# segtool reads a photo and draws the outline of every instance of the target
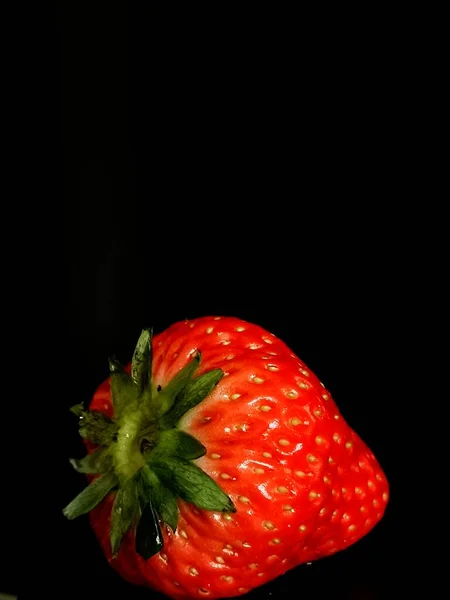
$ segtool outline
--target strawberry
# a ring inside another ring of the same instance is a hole
[[[88,456],[71,462],[77,470],[88,475],[92,483],[63,510],[68,519],[90,512],[91,524],[109,562],[128,582],[153,587],[169,597],[221,598],[242,595],[301,564],[326,557],[344,549],[368,534],[383,516],[389,497],[388,481],[374,455],[343,418],[329,392],[305,364],[282,341],[255,324],[229,317],[206,317],[176,323],[152,339],[151,329],[142,331],[131,364],[124,368],[114,359],[110,360],[111,376],[96,390],[88,411],[78,405],[71,410],[80,418],[80,433],[87,443]]]

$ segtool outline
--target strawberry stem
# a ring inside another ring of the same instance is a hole
[[[162,525],[167,525],[175,532],[178,519],[177,497],[181,498],[205,510],[231,512],[236,510],[231,500],[210,477],[193,462],[206,453],[206,449],[198,440],[176,427],[182,416],[207,397],[224,375],[219,368],[195,377],[201,361],[201,353],[197,352],[189,363],[163,388],[152,383],[152,329],[143,329],[133,353],[130,376],[115,358],[109,359],[111,391],[115,419],[109,419],[100,412],[86,410],[80,404],[70,410],[79,418],[80,435],[96,444],[98,448],[82,459],[70,461],[78,472],[100,475],[72,501],[63,511],[67,518],[72,519],[88,512],[103,500],[108,493],[117,488],[111,519],[110,537],[112,553],[116,554],[125,533],[132,527],[135,534],[136,549],[144,558],[148,558],[163,548]]]

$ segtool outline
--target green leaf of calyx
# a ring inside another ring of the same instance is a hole
[[[202,509],[225,512],[237,512],[231,500],[221,489],[214,480],[195,464],[183,459],[175,457],[166,457],[164,458],[156,457],[154,461],[150,460],[149,466],[156,474],[163,484],[178,496]]]
[[[136,531],[135,544],[136,542],[136,551],[146,560],[158,553],[164,546],[163,538],[160,526],[156,512],[151,503],[152,502],[147,502],[144,507]]]
[[[72,413],[79,417],[79,432],[82,438],[89,440],[98,445],[107,446],[115,439],[118,429],[118,425],[102,413],[98,411],[87,411],[83,409],[83,405],[79,404],[70,409]]]
[[[147,485],[146,492],[146,497],[149,498],[156,512],[164,523],[170,526],[175,533],[178,521],[178,507],[175,496],[169,489],[164,486],[154,472],[146,465],[142,470],[143,477]]]
[[[128,531],[137,517],[139,510],[138,485],[135,477],[125,483],[117,492],[114,502],[111,516],[110,537],[111,549],[114,557],[117,553],[124,534]]]
[[[144,391],[149,389],[151,381],[152,369],[152,338],[153,332],[152,327],[148,329],[143,329],[136,345],[132,359],[131,375],[134,383],[138,389],[138,394],[141,395]]]
[[[170,411],[163,415],[160,421],[161,426],[168,429],[175,427],[178,422],[184,414],[204,400],[208,396],[224,375],[222,369],[215,369],[198,377],[187,384],[187,385],[178,396]]]
[[[72,406],[69,410],[76,416],[80,418],[83,414],[85,411],[83,403],[79,403],[79,404]]]
[[[197,459],[206,454],[207,450],[197,439],[181,430],[175,429],[161,431],[158,442],[151,455],[153,460],[158,456],[163,458],[167,456],[174,456],[189,460]]]
[[[73,500],[63,509],[63,513],[67,518],[71,520],[89,512],[98,505],[111,490],[116,486],[118,482],[117,478],[113,472],[109,472],[109,473],[101,475],[97,478],[88,486]]]
[[[85,474],[101,474],[109,471],[112,465],[112,457],[106,448],[100,447],[80,459],[70,459],[70,463],[77,472]]]
[[[123,412],[126,407],[131,405],[136,401],[138,393],[137,388],[133,385],[133,381],[129,374],[124,371],[124,367],[113,357],[109,359],[111,393],[114,410],[115,419],[119,420]]]
[[[177,396],[181,393],[184,388],[190,383],[195,372],[198,368],[201,362],[201,352],[196,352],[191,361],[181,369],[173,379],[160,391],[156,397],[157,407],[157,411],[159,415],[167,413],[172,407],[176,401]]]

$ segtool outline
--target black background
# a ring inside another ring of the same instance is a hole
[[[291,596],[302,590],[305,596],[372,599],[394,596],[402,587],[395,564],[399,526],[395,514],[400,483],[394,422],[397,399],[403,386],[397,374],[404,307],[400,300],[404,257],[401,249],[394,250],[397,224],[403,215],[385,200],[385,191],[399,185],[391,176],[401,162],[396,153],[400,124],[396,128],[395,58],[385,59],[378,38],[363,15],[357,29],[342,17],[338,28],[333,15],[297,19],[298,29],[291,30],[289,16],[264,14],[266,25],[259,25],[260,14],[219,14],[153,5],[149,10],[63,3],[45,17],[48,28],[39,89],[46,87],[42,149],[51,145],[40,180],[56,204],[44,214],[38,237],[52,240],[36,262],[39,274],[33,284],[34,296],[43,298],[41,346],[48,342],[55,401],[39,460],[52,453],[48,489],[37,483],[37,502],[46,506],[34,525],[41,541],[34,553],[32,576],[23,575],[20,543],[10,567],[0,574],[0,590],[34,598],[37,591],[50,598],[145,598],[153,595],[122,582],[105,562],[85,519],[68,524],[59,511],[78,491],[83,482],[66,460],[82,451],[68,407],[89,397],[107,373],[107,357],[113,353],[127,361],[142,326],[153,325],[158,332],[177,320],[210,314],[233,315],[258,323],[284,340],[328,386],[345,417],[375,452],[391,483],[392,497],[385,518],[365,540],[330,559],[299,568],[251,595],[256,598]]]

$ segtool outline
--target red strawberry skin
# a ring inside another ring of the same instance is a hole
[[[152,587],[173,598],[217,598],[241,595],[277,577],[297,565],[331,555],[348,547],[370,532],[383,516],[390,495],[386,477],[372,452],[344,420],[330,394],[312,372],[280,339],[256,325],[232,317],[204,317],[177,323],[153,338],[153,380],[164,387],[199,349],[203,357],[198,374],[220,367],[226,373],[209,397],[183,417],[181,428],[196,437],[207,449],[207,454],[196,462],[232,499],[237,509],[235,514],[206,512],[179,499],[180,517],[176,534],[166,527],[163,532],[165,544],[162,552],[146,561],[136,553],[131,531],[127,534],[116,558],[111,558],[109,535],[112,494],[91,513],[91,523],[110,563],[127,581]],[[90,408],[112,415],[109,379],[95,393]]]

